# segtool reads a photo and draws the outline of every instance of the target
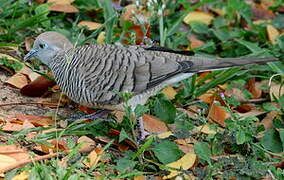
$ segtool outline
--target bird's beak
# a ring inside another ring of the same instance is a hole
[[[29,60],[30,59],[35,56],[38,51],[39,50],[33,49],[30,51],[29,52],[29,53],[25,55],[24,60],[25,61]]]

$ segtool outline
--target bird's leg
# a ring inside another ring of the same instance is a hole
[[[71,122],[81,119],[83,119],[96,120],[101,118],[105,115],[111,112],[111,110],[107,110],[103,109],[105,110],[98,110],[98,111],[94,113],[81,116],[71,117],[73,118],[66,119],[66,121]],[[109,121],[109,119],[106,120]]]
[[[138,119],[138,133],[139,131],[138,141],[142,141],[145,140],[146,136],[149,135],[150,135],[150,133],[146,131],[145,132],[143,118],[141,117],[139,118]]]

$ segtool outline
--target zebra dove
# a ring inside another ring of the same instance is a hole
[[[233,67],[256,63],[264,63],[277,60],[274,58],[227,58],[213,59],[201,57],[195,57],[181,51],[176,51],[164,48],[136,46],[121,46],[105,44],[103,45],[86,45],[79,47],[74,47],[66,37],[56,32],[46,32],[39,35],[35,41],[32,49],[24,58],[25,61],[33,57],[38,58],[52,70],[56,81],[61,88],[71,99],[80,104],[92,107],[114,110],[124,110],[124,104],[119,95],[113,91],[133,93],[133,97],[127,103],[133,108],[140,104],[145,104],[148,98],[153,95],[166,86],[188,78],[194,73],[213,70]]]

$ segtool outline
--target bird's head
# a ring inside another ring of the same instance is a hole
[[[59,33],[50,31],[51,32],[46,32],[39,35],[36,39],[33,45],[33,47],[28,54],[25,55],[24,60],[25,61],[26,61],[34,57],[37,58],[47,65],[51,62],[54,55],[60,51],[68,50],[74,46],[72,44],[66,37]]]

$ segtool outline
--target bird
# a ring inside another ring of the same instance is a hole
[[[110,110],[118,110],[123,111],[125,107],[125,103],[117,92],[126,92],[134,95],[126,102],[133,110],[138,104],[144,105],[150,97],[156,94],[162,89],[167,86],[189,78],[195,73],[223,69],[250,64],[261,64],[278,60],[274,57],[260,58],[219,58],[215,59],[195,56],[189,51],[179,51],[161,47],[136,45],[128,46],[109,44],[90,44],[76,47],[63,35],[54,31],[49,31],[38,35],[31,50],[24,56],[24,61],[34,58],[38,59],[49,67],[53,73],[55,80],[62,90],[69,98],[78,103],[89,107]],[[144,130],[142,117],[139,121],[140,131],[144,131],[140,138],[144,139],[147,134]]]

